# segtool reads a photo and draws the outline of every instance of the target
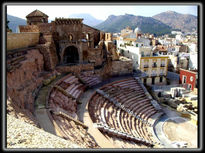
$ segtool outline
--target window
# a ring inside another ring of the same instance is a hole
[[[161,67],[164,67],[165,65],[165,61],[163,59],[161,62]]]
[[[43,23],[46,23],[46,18],[43,18]]]
[[[86,39],[89,40],[90,40],[90,34],[88,34],[90,33],[86,34]]]
[[[190,90],[192,89],[192,85],[190,84],[188,84],[188,88],[187,86],[188,90]]]
[[[182,84],[185,84],[186,83],[186,79],[187,77],[183,75],[182,82]]]
[[[145,61],[144,64],[144,68],[148,68],[148,61]]]
[[[147,80],[148,79],[144,78],[144,84],[146,84]]]
[[[160,77],[160,82],[164,81],[163,80],[163,77]]]
[[[69,41],[72,41],[73,39],[73,37],[70,33],[68,36]]]
[[[155,84],[155,77],[153,77],[152,80],[152,84]]]
[[[163,75],[164,74],[164,70],[162,69],[160,69],[160,75]]]
[[[153,64],[153,67],[157,67],[157,65],[155,61]]]
[[[192,75],[190,78],[191,83],[192,82],[194,78],[193,77]]]

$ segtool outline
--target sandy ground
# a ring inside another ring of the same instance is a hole
[[[26,123],[21,120],[16,118],[11,115],[7,115],[7,143],[6,149],[15,148],[30,148],[34,149],[41,148],[83,148],[79,145],[77,145],[72,142],[63,139],[59,137],[44,131],[43,129],[40,129],[30,124]]]
[[[194,125],[187,121],[182,121],[178,122],[173,120],[169,120],[165,122],[163,126],[163,130],[167,138],[171,141],[180,141],[187,142],[188,144],[187,148],[197,148],[197,126]]]

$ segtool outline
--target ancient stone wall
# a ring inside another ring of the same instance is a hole
[[[40,32],[44,34],[51,34],[55,31],[55,27],[53,23],[42,23],[44,24],[40,24],[38,25],[39,31]]]
[[[70,34],[71,34],[73,38],[72,39],[73,41],[77,41],[81,38],[82,30],[82,24],[77,24],[72,26],[68,24],[69,25],[55,25],[56,29],[55,27],[57,33],[59,34],[59,39],[62,40],[68,40],[69,33]]]
[[[38,84],[39,86],[42,80],[40,79],[39,78],[40,73],[44,70],[43,66],[44,64],[43,57],[36,48],[32,50],[28,51],[26,55],[25,54],[26,59],[25,60],[20,62],[21,64],[21,66],[17,69],[11,72],[7,72],[7,96],[11,98],[15,104],[19,106],[20,108],[24,108],[30,110],[32,113],[33,109],[33,102],[32,91],[37,88]]]
[[[105,36],[104,40],[107,41],[112,41],[112,34],[110,33],[105,33]]]
[[[56,44],[54,43],[53,36],[52,34],[42,34],[44,35],[40,36],[40,39],[38,47],[40,52],[43,54],[44,58],[45,66],[45,70],[54,70],[56,65],[60,62],[59,61],[56,49]]]
[[[26,32],[39,32],[39,27],[36,25],[31,25],[21,26],[20,24],[19,29],[20,34],[21,33]]]
[[[100,40],[100,30],[94,28],[87,25],[83,24],[82,31],[84,34],[84,35],[89,34],[90,35],[91,47],[93,48],[98,45],[98,43]]]
[[[37,32],[33,33],[35,32],[31,32],[27,33],[7,33],[7,50],[11,50],[15,49],[24,48],[31,46],[34,46],[39,43],[39,35],[41,35]]]
[[[95,65],[96,66],[101,65],[103,61],[103,56],[102,49],[101,49],[95,48],[97,49],[89,49],[88,52],[88,61],[94,63]]]
[[[112,58],[112,60],[118,60],[119,58],[119,56],[117,52],[116,47],[112,41],[104,41],[106,49],[106,50]]]
[[[111,56],[107,61],[103,68],[96,70],[95,69],[95,74],[99,75],[100,76],[104,79],[106,79],[113,76],[117,76],[129,74],[133,73],[133,66],[132,66],[133,64],[131,60],[124,57],[120,57],[120,59],[115,61],[112,61]]]
[[[31,17],[27,17],[27,24],[30,25],[35,25],[43,23],[47,23],[48,21],[48,17],[44,16],[46,17],[38,16],[33,16]]]
[[[122,75],[132,73],[133,69],[132,63],[133,65],[132,61],[124,61],[121,60],[117,61],[112,61],[111,70],[110,69],[111,73],[112,76],[117,75]]]
[[[58,58],[56,52],[55,44],[50,42],[48,42],[44,44],[40,44],[38,45],[40,53],[44,54],[43,55],[43,59],[45,63],[44,66],[45,70],[49,71],[50,70],[54,70],[56,66],[58,63]]]
[[[94,65],[90,63],[88,64],[81,64],[70,66],[58,66],[57,65],[56,70],[61,73],[66,73],[71,72],[77,75],[78,74],[83,71],[93,71],[94,69]]]
[[[43,55],[37,50],[39,49],[34,49],[27,51],[27,53],[23,56],[26,56],[24,60],[19,61],[20,65],[21,66],[16,69],[12,71],[7,71],[7,87],[6,85],[7,91],[7,101],[9,101],[10,105],[14,105],[16,111],[21,114],[16,114],[20,116],[23,112],[24,116],[26,116],[30,118],[29,120],[31,121],[35,120],[34,116],[32,116],[32,112],[34,111],[34,100],[37,93],[37,88],[38,90],[41,86],[42,82],[44,79],[42,75],[42,73],[44,70],[44,66]]]

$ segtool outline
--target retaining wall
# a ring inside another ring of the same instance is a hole
[[[7,33],[7,50],[12,50],[17,49],[24,48],[32,46],[34,46],[39,43],[39,37],[40,33],[36,32],[30,32],[32,33],[28,32],[30,33]]]

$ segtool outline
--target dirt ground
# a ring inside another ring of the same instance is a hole
[[[198,134],[197,130],[197,126],[194,125],[187,121],[183,121],[179,122],[173,120],[169,120],[165,122],[163,126],[163,130],[167,138],[171,141],[179,141],[187,142],[188,144],[187,148],[197,148],[197,134]]]

